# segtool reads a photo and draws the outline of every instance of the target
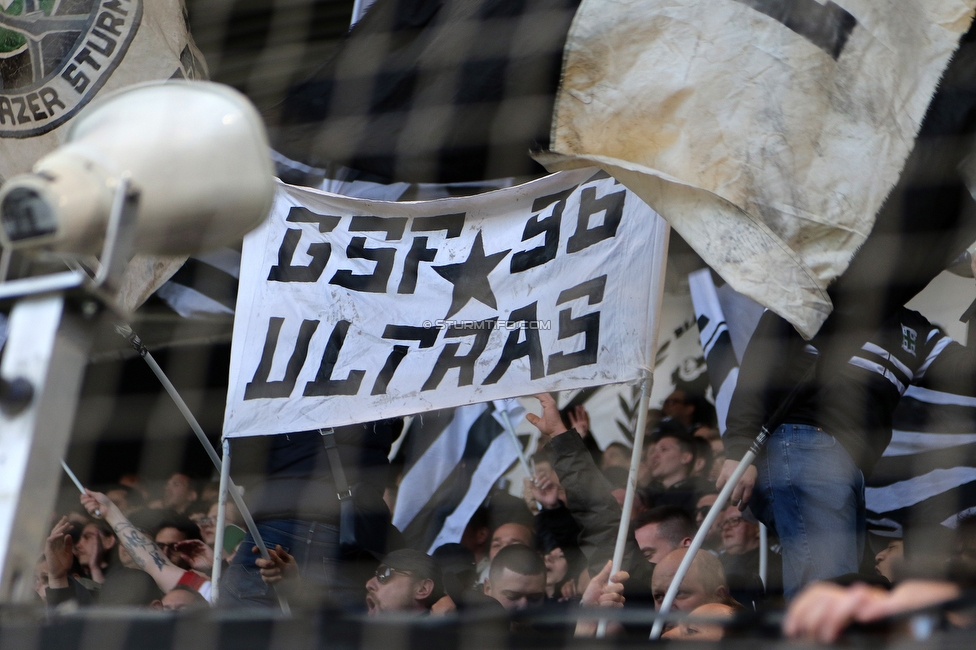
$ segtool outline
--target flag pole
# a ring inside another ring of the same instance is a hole
[[[216,469],[222,470],[222,461],[189,408],[176,389],[138,336],[126,325],[117,325],[116,330],[120,335],[127,339],[149,366],[186,420],[207,453]],[[243,500],[239,488],[228,478],[230,488],[229,493],[233,499],[263,559],[270,559],[266,546],[258,530],[251,514]]]
[[[637,475],[641,461],[650,397],[653,386],[653,371],[657,354],[661,312],[667,263],[670,227],[659,215],[658,217],[664,225],[656,243],[660,258],[660,265],[651,280],[648,321],[651,327],[651,333],[647,354],[647,365],[641,383],[641,392],[638,408],[638,415],[634,435],[631,461],[626,489],[611,567],[610,577],[620,571],[629,531],[630,521],[636,490]],[[601,619],[598,624],[596,636],[604,639],[607,629],[607,620]]]
[[[507,409],[501,407],[500,411],[504,426],[514,444],[519,457],[520,462],[524,469],[528,477],[534,481],[534,473],[532,472],[522,447],[521,443],[518,438],[512,425]]]
[[[638,416],[634,437],[634,443],[626,490],[611,567],[611,576],[621,570],[623,556],[629,531],[630,518],[636,491],[636,479],[641,460],[649,403],[649,398],[653,385],[653,373],[647,373],[641,384],[641,392]],[[604,638],[607,630],[607,619],[600,619],[597,629],[597,638]]]
[[[759,523],[760,544],[759,567],[759,576],[765,589],[767,589],[768,555],[768,530],[764,523]]]
[[[708,532],[722,510],[724,505],[729,499],[734,488],[742,476],[752,463],[765,441],[765,427],[763,431],[743,457],[706,516],[681,562],[669,586],[652,628],[650,639],[655,640],[659,639],[666,619],[680,586],[696,554],[701,547]]]
[[[213,569],[211,574],[212,586],[212,604],[217,604],[219,597],[219,585],[222,569],[224,536],[226,523],[226,508],[231,455],[229,440],[225,438],[222,442],[222,458],[218,496],[218,508],[215,532]]]
[[[759,433],[720,492],[692,541],[670,584],[652,628],[650,639],[655,641],[660,637],[665,620],[665,615],[669,613],[679,587],[690,567],[695,555],[701,547],[708,532],[724,506],[738,482],[763,448],[771,432],[776,430],[785,419],[792,405],[802,390],[816,375],[816,363],[809,368],[801,379],[761,428]]]

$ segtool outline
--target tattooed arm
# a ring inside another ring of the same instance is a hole
[[[134,563],[153,578],[159,588],[165,593],[171,592],[186,571],[173,564],[148,536],[133,526],[117,506],[102,493],[87,490],[81,497],[81,503],[93,517],[96,510],[100,510],[103,518],[111,525],[119,540],[131,556]]]

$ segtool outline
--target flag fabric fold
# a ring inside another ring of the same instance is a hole
[[[557,95],[549,154],[539,158],[550,169],[597,165],[612,174],[660,212],[705,261],[736,289],[788,319],[807,339],[815,334],[832,308],[826,287],[845,271],[855,250],[866,240],[879,209],[899,177],[937,84],[973,17],[974,1],[911,0],[893,11],[887,2],[842,0],[824,5],[814,0],[719,0],[703,11],[700,3],[687,0],[619,1],[607,12],[605,3],[583,0],[568,38],[562,83]]]
[[[701,344],[705,355],[709,383],[711,387],[715,404],[719,431],[724,434],[729,404],[738,376],[738,363],[727,323],[709,269],[703,269],[689,275],[689,284],[699,331]]]
[[[399,489],[392,523],[403,533],[408,546],[429,552],[446,543],[458,543],[471,516],[482,503],[496,482],[519,457],[513,438],[506,432],[501,410],[507,411],[513,428],[524,417],[525,411],[516,400],[504,400],[432,412],[416,417],[407,433],[404,473]]]

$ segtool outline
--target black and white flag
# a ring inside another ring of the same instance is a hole
[[[914,527],[939,524],[954,528],[960,515],[976,513],[976,398],[932,390],[912,385],[902,396],[894,413],[892,440],[866,482],[865,496],[869,531],[878,535],[900,537],[906,524]],[[724,433],[724,417],[734,384],[741,352],[755,328],[757,307],[736,310],[736,314],[725,314],[717,293],[736,294],[727,285],[716,290],[709,271],[705,269],[688,275],[709,368],[709,376],[719,414],[720,430]]]
[[[869,530],[890,532],[897,535],[904,525],[919,526],[939,524],[954,528],[960,515],[976,513],[976,398],[910,386],[901,399],[895,412],[892,440],[866,483],[866,496]]]
[[[227,248],[190,257],[174,275],[156,291],[156,295],[183,318],[192,318],[233,315],[238,291],[241,256],[237,251]]]
[[[637,380],[653,366],[648,347],[656,323],[668,231],[666,224],[642,202],[607,175],[583,169],[472,197],[419,202],[392,202],[355,199],[282,184],[270,219],[245,240],[233,344],[224,434],[228,436],[267,435],[417,413],[547,391]]]
[[[712,279],[710,270],[706,268],[689,274],[689,285],[692,298],[703,351],[705,355],[708,376],[715,404],[719,431],[724,435],[729,404],[738,378],[738,360],[732,345],[731,335]]]
[[[404,452],[405,464],[393,518],[394,525],[402,532],[409,546],[429,552],[444,544],[459,542],[469,519],[487,496],[491,488],[519,457],[515,439],[505,431],[507,424],[501,413],[507,412],[512,427],[517,426],[526,412],[516,400],[505,400],[430,412],[415,418],[407,434]]]

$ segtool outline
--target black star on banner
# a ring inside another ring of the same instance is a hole
[[[479,229],[466,262],[432,267],[439,275],[454,284],[452,304],[445,318],[449,318],[458,312],[473,298],[492,308],[497,309],[496,301],[487,276],[512,249],[485,256],[481,230]]]

